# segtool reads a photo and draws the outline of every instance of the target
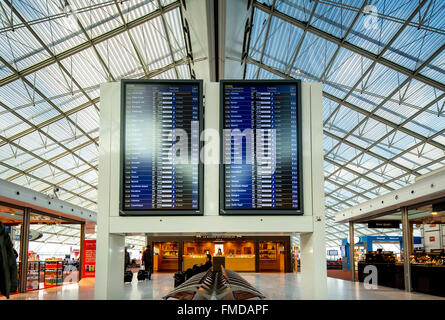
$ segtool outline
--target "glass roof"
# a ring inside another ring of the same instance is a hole
[[[334,213],[414,182],[415,177],[428,173],[445,165],[445,54],[445,13],[443,1],[401,1],[377,0],[368,5],[368,1],[351,1],[327,0],[311,1],[270,0],[254,2],[248,57],[244,66],[246,79],[301,79],[305,81],[321,81],[323,87],[324,157],[327,247],[338,246],[341,238],[348,238],[348,228],[334,222]],[[359,228],[357,235],[384,234],[385,230]]]
[[[335,212],[412,183],[417,176],[428,173],[445,165],[445,10],[442,0],[401,1],[377,0],[372,2],[356,0],[346,2],[338,0],[269,0],[252,2],[253,16],[248,55],[243,66],[246,79],[270,79],[291,78],[323,82],[324,162],[328,248],[339,245],[339,239],[347,237],[347,227],[333,222]],[[55,185],[59,186],[61,199],[92,210],[97,210],[99,122],[99,83],[125,78],[191,79],[191,63],[182,23],[182,2],[166,0],[82,0],[76,1],[38,0],[5,0],[0,3],[0,178],[46,193]],[[366,233],[358,229],[358,235]],[[380,234],[383,230],[371,230]]]

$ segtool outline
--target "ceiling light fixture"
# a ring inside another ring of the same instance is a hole
[[[439,214],[437,213],[439,212],[433,212],[430,214],[435,215]]]

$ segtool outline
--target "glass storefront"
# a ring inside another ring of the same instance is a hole
[[[285,246],[284,242],[266,241],[260,241],[259,247],[259,251],[260,271],[280,272],[284,272],[285,268]]]
[[[258,237],[239,236],[232,238],[224,239],[217,239],[183,236],[185,237],[148,237],[147,240],[153,247],[154,259],[153,271],[176,271],[180,270],[184,271],[196,265],[204,264],[206,261],[206,255],[210,254],[213,260],[216,256],[219,263],[223,262],[227,269],[240,272],[291,272],[292,268],[290,238],[285,236],[276,238]]]
[[[29,291],[66,284],[77,283],[80,277],[79,268],[81,254],[80,250],[81,232],[81,222],[43,212],[32,211],[28,209],[5,203],[0,203],[0,220],[5,226],[11,238],[14,249],[17,253],[17,260],[19,284],[17,290]],[[26,243],[22,237],[25,220],[29,215],[29,230],[24,234],[28,233],[28,248],[25,247]],[[27,269],[24,286],[20,285],[21,274],[23,269]],[[27,257],[27,268],[23,268],[21,257]],[[27,250],[26,254],[22,254],[20,250]]]
[[[179,242],[155,242],[153,247],[154,249],[154,261],[153,259],[154,267],[154,271],[178,271]]]
[[[255,271],[255,247],[253,241],[184,241],[183,270],[193,267],[194,264],[201,264],[205,263],[207,253],[213,256],[218,255],[219,250],[220,248],[220,255],[225,257],[225,266],[227,269],[239,271]]]
[[[80,239],[80,225],[70,220],[33,212],[31,212],[30,219],[30,234],[28,256],[28,290],[33,290],[51,287],[64,284],[75,283],[79,281],[79,261]]]
[[[24,217],[24,211],[23,209],[5,204],[0,204],[0,220],[4,225],[11,238],[14,249],[17,254],[17,269],[20,275],[21,266],[20,257],[20,253],[21,235]],[[19,283],[17,290],[21,287]],[[17,277],[20,279],[20,276]]]

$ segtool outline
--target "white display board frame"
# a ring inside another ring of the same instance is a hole
[[[119,216],[120,160],[120,107],[121,96],[120,82],[101,84],[99,164],[99,174],[95,295],[95,299],[123,299],[124,252],[125,234],[173,235],[204,233],[273,234],[281,235],[300,233],[301,254],[302,292],[303,298],[312,299],[327,299],[324,187],[323,152],[322,93],[321,83],[302,83],[301,93],[302,97],[303,198],[304,214],[300,216],[266,216],[262,215],[240,216],[227,216],[219,215],[219,164],[206,161],[204,168],[204,216]],[[206,131],[204,148],[211,151],[205,157],[219,160],[219,83],[211,83],[204,81],[204,124]]]

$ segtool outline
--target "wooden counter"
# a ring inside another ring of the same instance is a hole
[[[235,271],[250,271],[255,272],[255,254],[250,256],[225,256],[225,268]],[[194,255],[183,255],[183,271],[187,270],[188,268],[192,268],[194,264],[204,264],[206,260],[206,256]]]
[[[159,257],[156,253],[156,255],[153,255],[153,271],[158,271],[159,269]]]
[[[241,272],[242,271],[255,271],[255,255],[250,255],[252,256],[226,256],[225,263],[225,267],[230,270]]]
[[[184,255],[183,258],[183,271],[185,271],[188,269],[193,267],[193,265],[198,264],[205,264],[206,260],[206,256],[204,255]]]
[[[411,264],[411,282],[413,291],[433,295],[445,297],[445,266],[422,264]],[[377,278],[378,285],[404,290],[404,265],[401,263],[372,263],[358,262],[358,281],[363,282],[366,275],[364,273],[364,268],[368,265],[372,265],[376,267],[378,272],[378,280]]]

